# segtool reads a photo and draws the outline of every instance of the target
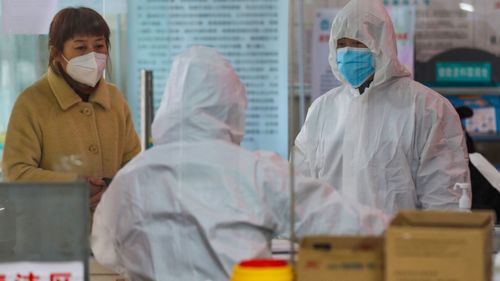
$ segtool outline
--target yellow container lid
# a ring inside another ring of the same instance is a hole
[[[293,272],[291,266],[289,266],[287,262],[283,260],[263,259],[258,260],[250,260],[244,261],[234,267],[232,276],[231,281],[293,281]]]

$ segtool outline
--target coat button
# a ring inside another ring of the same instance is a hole
[[[89,108],[85,107],[82,111],[81,109],[81,113],[85,115],[89,116],[93,113],[92,112]]]
[[[98,149],[96,145],[90,145],[89,147],[89,151],[94,154],[96,154],[98,151]]]

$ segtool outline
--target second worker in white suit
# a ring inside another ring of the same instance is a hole
[[[464,137],[459,118],[451,104],[442,96],[412,79],[409,72],[398,61],[395,36],[392,23],[381,1],[369,0],[351,0],[338,14],[333,22],[331,30],[329,60],[333,73],[343,84],[331,90],[313,102],[310,108],[304,125],[295,141],[296,168],[304,175],[322,179],[339,189],[343,196],[370,206],[380,208],[391,215],[401,209],[427,208],[438,209],[457,209],[460,194],[451,190],[456,182],[469,182],[468,159]]]

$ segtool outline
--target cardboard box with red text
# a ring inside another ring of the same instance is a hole
[[[320,281],[343,280],[370,281],[383,281],[383,237],[372,237],[354,236],[352,237],[318,236],[316,237],[306,237],[301,241],[297,266],[297,276],[296,281]]]

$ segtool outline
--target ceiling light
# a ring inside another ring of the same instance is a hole
[[[475,10],[473,5],[472,4],[464,3],[460,3],[459,5],[460,9],[461,9],[468,12],[474,12],[474,10]]]

